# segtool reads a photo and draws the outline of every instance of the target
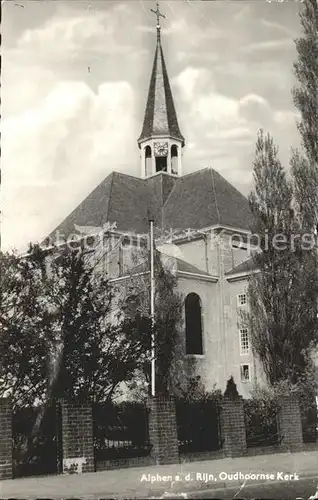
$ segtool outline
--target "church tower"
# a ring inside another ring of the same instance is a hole
[[[157,10],[150,9],[157,15],[157,42],[148,95],[142,131],[138,141],[138,145],[141,152],[141,178],[149,178],[159,172],[166,172],[171,175],[182,176],[182,149],[186,143],[180,131],[174,104],[161,44],[160,23],[160,17],[166,17],[159,10],[159,6],[157,2]]]

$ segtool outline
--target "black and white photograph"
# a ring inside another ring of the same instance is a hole
[[[318,0],[2,0],[0,251],[0,498],[43,499],[192,499],[197,498],[318,500]]]

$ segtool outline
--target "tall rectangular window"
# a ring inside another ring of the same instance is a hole
[[[248,355],[249,353],[249,340],[248,329],[246,328],[244,328],[239,330],[240,338],[240,354],[243,355]]]
[[[203,353],[202,323],[202,319],[201,302],[200,297],[195,293],[191,293],[186,296],[185,301],[185,316],[186,338],[186,354],[193,354],[202,355]]]

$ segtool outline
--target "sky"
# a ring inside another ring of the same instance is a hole
[[[112,170],[140,176],[140,163],[137,139],[141,131],[156,41],[156,18],[149,10],[156,7],[154,1],[56,0],[5,0],[2,5],[2,135],[1,243],[3,250],[15,249],[24,250],[28,243],[42,241]],[[296,82],[293,73],[293,62],[296,58],[294,39],[301,34],[298,2],[256,0],[212,1],[166,0],[160,2],[160,10],[167,16],[162,22],[162,44],[181,131],[186,140],[183,158],[183,174],[207,167],[213,167],[246,196],[251,188],[256,135],[260,127],[272,134],[279,148],[281,161],[288,169],[291,147],[299,147],[299,136],[296,125],[297,116],[291,99],[291,89]]]

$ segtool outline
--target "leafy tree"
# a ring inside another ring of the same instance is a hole
[[[202,403],[210,401],[214,401],[216,402],[220,400],[222,396],[221,390],[216,388],[216,383],[211,390],[207,391],[202,380],[200,375],[196,375],[194,376],[188,376],[186,379],[186,384],[177,384],[178,391],[177,398],[179,400],[191,403],[196,402]]]
[[[93,398],[97,401],[104,401],[110,398],[123,380],[129,380],[139,366],[144,347],[139,337],[145,325],[138,322],[138,336],[131,331],[132,325],[126,321],[117,322],[111,317],[114,306],[114,290],[102,273],[97,272],[91,260],[81,251],[70,251],[59,252],[48,255],[38,247],[31,247],[28,255],[22,259],[14,255],[0,254],[1,275],[0,280],[0,354],[1,358],[0,375],[0,394],[4,395],[10,393],[15,406],[31,406],[37,403],[42,405],[43,411],[53,398]],[[41,415],[36,423],[40,425]]]
[[[181,295],[176,292],[177,282],[176,277],[169,270],[164,267],[160,258],[159,253],[156,253],[156,272],[155,321],[155,342],[157,388],[159,393],[168,393],[173,386],[172,370],[172,366],[175,360],[180,339],[180,327],[182,307],[182,300]]]
[[[258,135],[254,165],[254,175],[255,187],[249,198],[251,210],[254,216],[253,233],[259,236],[260,251],[253,256],[259,272],[249,277],[249,290],[250,312],[248,316],[252,346],[263,367],[268,382],[272,385],[286,378],[295,384],[310,366],[310,350],[317,345],[318,333],[315,305],[317,294],[317,277],[315,273],[315,256],[304,248],[299,235],[295,239],[295,234],[299,233],[299,226],[293,210],[293,193],[292,186],[278,158],[278,152],[271,137],[261,131]]]
[[[235,398],[234,399],[239,397],[239,393],[238,393],[236,384],[232,375],[227,382],[227,385],[224,394],[224,396],[231,398]]]
[[[173,390],[175,383],[173,372],[174,366],[180,354],[180,326],[182,315],[182,296],[176,291],[177,283],[176,277],[167,266],[163,265],[159,252],[155,251],[154,265],[155,283],[155,311],[154,326],[155,348],[156,386],[156,394],[166,394]],[[144,264],[135,266],[131,271],[129,276],[122,289],[123,295],[120,306],[125,316],[137,327],[137,322],[148,323],[148,336],[142,335],[144,343],[144,352],[148,352],[148,355],[143,357],[143,365],[142,372],[150,391],[151,374],[150,369],[150,356],[149,358],[151,333],[150,302],[150,273],[140,276],[136,273],[141,269],[149,271],[149,257],[147,251],[141,251],[136,259],[142,260]]]
[[[316,0],[305,0],[300,13],[300,17],[303,33],[301,37],[295,41],[298,55],[297,60],[294,65],[294,72],[299,84],[293,90],[294,103],[300,114],[300,119],[298,126],[302,142],[303,152],[295,151],[291,162],[294,181],[295,195],[302,227],[312,231],[318,220],[318,97],[317,93],[318,85],[318,5]]]
[[[300,119],[297,125],[301,137],[302,151],[294,151],[291,161],[296,213],[302,232],[315,232],[318,238],[318,90],[318,5],[317,0],[305,0],[302,4],[302,8],[300,12],[300,20],[302,28],[302,36],[295,41],[298,57],[294,64],[294,72],[297,79],[297,84],[292,92],[295,105],[300,114]],[[318,270],[317,247],[306,252],[305,258],[308,262],[307,268],[318,281]],[[316,304],[310,297],[309,302],[313,308],[311,315],[317,313],[318,294],[316,294]],[[309,288],[308,292],[311,298],[312,292]],[[313,291],[317,290],[317,285]]]

